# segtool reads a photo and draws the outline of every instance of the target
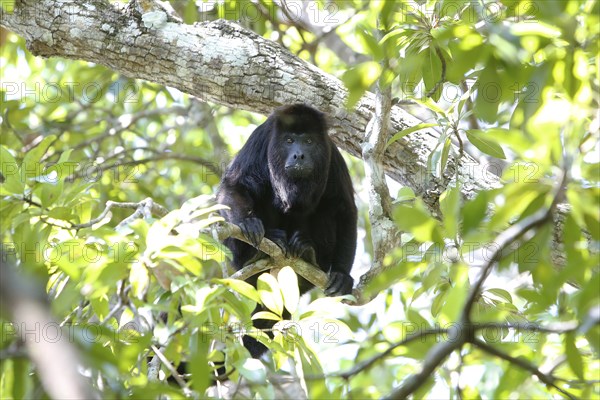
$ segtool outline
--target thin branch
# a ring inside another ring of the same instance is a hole
[[[449,333],[447,329],[429,329],[427,330],[423,330],[402,340],[392,344],[384,351],[364,361],[360,362],[350,369],[346,371],[329,374],[322,377],[339,377],[347,379],[359,373],[367,370],[372,367],[375,363],[391,354],[396,348],[407,345],[419,339],[429,336]],[[316,379],[319,377],[306,377],[306,379]]]
[[[496,262],[500,259],[503,252],[506,249],[530,230],[543,224],[551,220],[553,211],[557,204],[565,187],[567,174],[564,170],[555,189],[555,194],[551,205],[546,209],[542,209],[511,226],[499,234],[494,241],[495,245],[494,251],[482,268],[481,274],[471,289],[467,298],[462,314],[461,320],[465,322],[470,321],[470,313],[474,305],[484,283],[489,276]]]
[[[135,166],[149,163],[159,161],[172,159],[193,162],[207,168],[212,173],[216,175],[220,175],[220,170],[214,163],[200,157],[191,156],[175,153],[167,152],[165,153],[157,154],[156,156],[144,158],[139,160],[119,161],[109,164],[98,164],[96,169],[94,170],[94,174],[100,173],[101,174],[108,170],[126,166]],[[65,182],[73,182],[75,179],[82,178],[87,171],[87,165],[84,170],[75,172],[71,175],[65,178]]]
[[[326,273],[319,268],[299,258],[286,258],[280,248],[273,242],[267,238],[263,238],[257,249],[271,257],[267,259],[260,260],[245,267],[233,274],[230,278],[244,280],[258,273],[268,269],[290,266],[300,275],[316,286],[324,290],[326,288],[329,279]],[[240,240],[252,245],[252,244],[243,234],[238,226],[227,222],[221,222],[217,230],[217,236],[221,241],[229,237]]]
[[[433,375],[435,371],[444,360],[453,352],[462,348],[466,341],[466,335],[462,334],[454,340],[441,342],[437,344],[429,350],[419,372],[410,376],[404,381],[402,385],[394,389],[389,395],[383,398],[396,399],[405,399],[419,388],[429,379],[433,379]]]
[[[121,202],[107,201],[105,208],[99,216],[85,223],[79,224],[72,224],[70,228],[77,229],[88,228],[101,221],[106,217],[111,218],[113,214],[109,214],[112,208],[124,208],[137,210],[131,216],[121,222],[117,227],[117,228],[124,225],[141,216],[149,217],[152,213],[153,214],[163,218],[169,211],[159,204],[154,202],[151,198],[147,198],[139,202]]]
[[[549,334],[563,334],[575,332],[580,328],[576,321],[571,321],[569,322],[564,322],[555,327],[549,326],[543,326],[533,323],[504,324],[498,323],[492,323],[472,324],[473,331],[478,331],[493,328],[502,330],[506,329],[508,330],[512,329],[520,332],[524,331],[529,332],[535,332]]]
[[[151,348],[166,368],[170,371],[172,376],[178,384],[182,389],[185,396],[190,397],[192,393],[190,389],[187,386],[186,382],[182,379],[174,366],[170,362],[162,352],[162,351],[152,343]]]
[[[556,384],[556,378],[550,375],[545,374],[536,367],[523,359],[516,358],[504,353],[497,349],[478,339],[473,339],[471,342],[481,350],[511,363],[531,373],[539,378],[541,382],[554,388],[567,397],[571,399],[576,399],[576,397]]]
[[[175,116],[176,115],[186,115],[189,111],[188,107],[184,107],[180,105],[173,105],[172,107],[166,108],[147,109],[131,114],[121,115],[112,119],[107,125],[107,127],[104,132],[89,139],[83,141],[75,145],[73,148],[75,150],[84,148],[95,142],[100,142],[109,137],[113,137],[129,128],[141,119],[146,118],[163,115]]]

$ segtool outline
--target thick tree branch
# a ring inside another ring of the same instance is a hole
[[[305,102],[313,105],[330,115],[334,141],[338,146],[356,156],[361,154],[360,146],[365,128],[374,111],[374,95],[368,92],[351,112],[344,108],[347,92],[341,81],[300,59],[278,45],[230,22],[221,20],[191,26],[169,21],[146,27],[141,17],[131,10],[120,10],[104,0],[87,3],[76,1],[40,0],[23,0],[16,3],[14,14],[2,14],[0,24],[24,37],[31,53],[44,57],[61,57],[84,60],[104,65],[125,75],[177,88],[201,99],[236,108],[264,114],[270,113],[274,107],[294,102]],[[427,160],[438,141],[437,134],[431,131],[413,133],[390,146],[384,159],[386,172],[400,183],[410,187],[436,212],[438,197],[455,174],[456,160],[449,161],[445,177],[441,181],[428,172]],[[459,166],[464,196],[470,197],[479,190],[489,189],[498,185],[497,177],[485,173],[484,166],[465,154]],[[390,119],[392,133],[419,123],[417,119],[398,107],[392,107]]]
[[[362,153],[364,161],[365,173],[368,185],[369,201],[369,216],[371,221],[375,263],[380,263],[388,252],[399,244],[399,233],[396,226],[392,220],[392,199],[385,178],[383,163],[388,136],[388,124],[391,108],[391,89],[388,87],[382,90],[378,87],[375,102],[375,112],[367,127],[365,138],[362,147]]]

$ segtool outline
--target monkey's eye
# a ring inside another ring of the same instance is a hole
[[[313,140],[311,139],[307,139],[306,143],[308,144],[312,144]]]
[[[293,143],[293,139],[288,137],[286,140],[287,143]]]

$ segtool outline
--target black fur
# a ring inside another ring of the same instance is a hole
[[[327,134],[327,127],[324,115],[314,108],[300,104],[280,107],[261,125],[254,131],[225,172],[218,194],[218,202],[232,208],[222,213],[226,220],[240,226],[245,235],[252,243],[259,244],[264,235],[279,245],[288,256],[301,257],[329,274],[330,279],[326,295],[338,295],[351,293],[353,280],[349,274],[354,260],[357,234],[357,211],[354,201],[352,182],[343,158]],[[233,252],[233,266],[238,270],[261,255],[253,246],[235,239],[228,239],[224,242]],[[247,337],[243,340],[253,356],[257,357],[265,351],[265,347]],[[311,284],[300,278],[301,294],[312,288]],[[255,321],[262,329],[265,321]],[[248,281],[256,285],[256,276]]]

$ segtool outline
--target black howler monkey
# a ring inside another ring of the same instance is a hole
[[[345,163],[339,151],[328,136],[325,116],[314,108],[301,104],[279,107],[263,124],[256,128],[225,172],[217,196],[218,202],[230,206],[222,214],[227,221],[239,225],[243,233],[253,244],[258,245],[265,236],[279,245],[287,256],[300,257],[317,266],[329,275],[329,282],[325,294],[330,295],[350,294],[354,282],[350,274],[355,254],[357,234],[357,211],[354,200],[352,183]],[[228,239],[224,242],[233,252],[233,266],[238,270],[259,256],[257,248],[235,239]],[[254,358],[263,353],[265,348],[251,338],[245,336],[244,341]],[[313,287],[308,281],[300,278],[300,289],[303,294]],[[271,327],[274,322],[257,320],[257,328]],[[248,280],[256,286],[257,275]]]

